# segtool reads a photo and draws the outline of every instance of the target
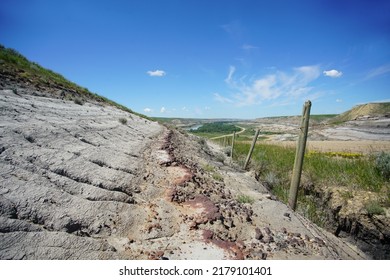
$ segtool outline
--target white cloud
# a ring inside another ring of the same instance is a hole
[[[341,99],[336,99],[337,104],[338,103],[342,103],[344,101]]]
[[[204,109],[207,110],[211,110],[211,107],[207,106],[206,105]]]
[[[323,71],[323,73],[324,75],[332,78],[338,78],[342,76],[343,74],[342,72],[334,69],[326,71]]]
[[[306,96],[313,95],[312,90],[313,88],[308,86],[309,84],[320,76],[320,71],[318,65],[304,66],[295,68],[290,72],[288,73],[280,71],[252,80],[246,81],[246,76],[236,79],[234,76],[236,70],[234,66],[230,66],[228,75],[224,82],[235,92],[232,99],[222,96],[217,93],[213,94],[216,100],[223,103],[234,103],[237,105],[242,106],[258,104],[266,100],[274,100],[280,97],[292,99],[302,98]]]
[[[160,111],[161,113],[165,113],[166,112],[166,108],[165,107],[161,107]]]
[[[148,113],[154,111],[150,108],[144,108],[144,112]]]
[[[150,76],[161,77],[166,75],[166,72],[162,70],[157,70],[153,71],[147,71],[147,74]]]

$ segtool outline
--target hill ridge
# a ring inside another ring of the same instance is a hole
[[[110,105],[118,108],[122,110],[139,116],[146,119],[150,118],[140,113],[135,112],[127,107],[109,99],[96,93],[93,93],[86,88],[78,85],[75,83],[70,81],[60,74],[45,68],[36,63],[29,60],[17,51],[11,48],[7,48],[0,44],[0,89],[10,89],[16,91],[17,89],[16,85],[36,91],[32,94],[38,94],[54,98],[66,100],[72,100],[81,106],[84,102],[93,102],[100,104]]]
[[[360,104],[355,106],[349,110],[339,115],[332,119],[332,122],[343,122],[362,119],[362,118],[366,119],[376,117],[386,116],[389,117],[390,115],[390,102],[371,102],[373,103]]]

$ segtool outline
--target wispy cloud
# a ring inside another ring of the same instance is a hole
[[[224,103],[233,103],[233,100],[230,99],[222,96],[218,93],[214,93],[213,96],[214,94],[214,99],[219,102]]]
[[[234,38],[238,38],[242,37],[243,33],[244,33],[244,29],[242,25],[239,20],[235,20],[227,24],[221,25],[221,28],[232,37]]]
[[[161,107],[160,111],[161,113],[165,113],[166,112],[166,108],[165,107]]]
[[[144,112],[149,113],[153,111],[153,109],[149,108],[144,108]]]
[[[229,72],[227,78],[225,80],[226,83],[230,85],[231,85],[232,81],[232,78],[234,73],[236,69],[234,66],[229,66]]]
[[[367,102],[366,103],[386,103],[390,102],[390,99],[382,99],[380,100],[375,100]],[[361,103],[364,104],[365,104],[365,103]]]
[[[149,76],[160,77],[165,76],[166,74],[166,72],[162,70],[155,70],[153,71],[147,71],[147,73]]]
[[[390,64],[387,64],[380,66],[376,68],[370,70],[367,75],[365,79],[372,79],[372,78],[387,74],[388,73],[390,72]]]
[[[246,81],[245,76],[238,79],[235,76],[236,67],[230,66],[227,78],[225,80],[226,84],[235,92],[232,98],[227,98],[215,92],[214,96],[217,101],[224,103],[234,103],[239,106],[244,106],[258,104],[264,101],[278,99],[276,98],[293,99],[302,98],[310,94],[315,97],[309,84],[320,76],[319,66],[315,65],[310,66],[303,66],[294,68],[289,72],[276,71],[275,73],[269,74],[254,80]]]
[[[342,76],[343,74],[342,72],[334,69],[331,70],[323,71],[323,74],[326,76],[333,78],[338,78]]]
[[[250,44],[245,44],[240,47],[244,50],[250,51],[249,50],[257,49],[259,48]]]
[[[337,104],[338,103],[342,103],[344,101],[341,99],[336,99]]]

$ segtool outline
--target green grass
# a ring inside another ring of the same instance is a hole
[[[216,172],[212,174],[212,178],[217,181],[221,181],[220,182],[224,181],[224,180],[223,176],[219,173]]]
[[[343,187],[348,190],[360,190],[371,191],[379,194],[383,199],[383,201],[366,204],[366,208],[368,215],[376,215],[385,213],[382,206],[390,205],[390,184],[386,177],[381,174],[376,166],[375,157],[368,156],[350,157],[334,157],[324,153],[311,153],[310,156],[305,156],[303,168],[303,174],[301,184],[312,184],[316,186],[338,186]],[[251,159],[250,168],[254,170],[259,177],[259,181],[267,183],[271,188],[273,193],[282,201],[287,203],[295,154],[295,149],[261,143],[256,145]],[[299,188],[297,210],[319,226],[324,226],[327,219],[324,212],[319,208],[315,197],[310,195],[305,195],[303,188]],[[243,143],[235,142],[234,160],[242,167],[250,147],[250,143]],[[351,191],[347,191],[341,196],[345,199],[352,199],[353,195]]]
[[[251,197],[247,195],[240,195],[237,197],[237,201],[242,204],[247,203],[252,204],[254,201],[255,200]]]
[[[376,192],[382,191],[384,187],[389,189],[389,184],[385,177],[380,174],[377,169],[375,163],[375,159],[371,157],[345,158],[331,157],[329,155],[320,153],[314,153],[305,157],[303,171],[313,184],[318,185],[351,186],[355,188]],[[254,169],[263,177],[269,172],[273,172],[279,179],[279,184],[275,186],[275,190],[283,200],[286,200],[286,195],[289,187],[290,179],[289,177],[293,168],[295,153],[295,149],[265,144],[257,144],[253,153],[250,165]],[[240,162],[245,158],[249,150],[250,143],[235,143],[234,160]]]

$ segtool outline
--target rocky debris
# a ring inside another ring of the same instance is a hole
[[[298,216],[290,211],[285,205],[277,201],[268,199],[269,193],[258,182],[243,174],[223,165],[219,171],[224,177],[223,181],[216,180],[201,166],[212,165],[214,170],[218,170],[217,165],[210,156],[210,151],[204,152],[198,142],[190,141],[192,137],[176,131],[166,133],[159,149],[164,149],[169,154],[170,162],[162,165],[171,176],[171,181],[167,182],[166,201],[171,202],[179,213],[177,222],[181,223],[181,229],[169,237],[170,244],[179,243],[178,247],[169,249],[168,259],[186,258],[197,259],[210,259],[223,252],[223,258],[238,259],[318,258],[328,259],[361,258],[364,254],[359,255],[347,246],[339,246],[350,253],[338,252],[334,242],[338,242],[335,237],[329,239],[316,227],[306,220],[302,222],[303,217]],[[252,205],[239,203],[236,198],[237,191],[245,191],[253,187],[254,195],[260,199],[255,202],[255,209]],[[238,190],[236,185],[245,186],[244,189]],[[186,235],[184,242],[178,237]],[[158,245],[154,251],[163,247]],[[203,246],[201,251],[195,247]],[[204,245],[198,243],[204,241]],[[151,247],[156,245],[152,242]],[[193,253],[187,251],[192,249]]]

